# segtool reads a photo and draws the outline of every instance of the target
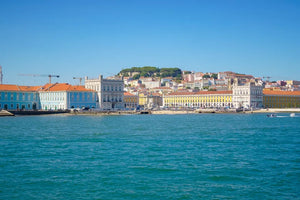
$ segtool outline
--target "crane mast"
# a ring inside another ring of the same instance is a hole
[[[84,78],[80,77],[73,77],[73,79],[79,79],[80,83],[81,86],[82,84],[82,79]]]

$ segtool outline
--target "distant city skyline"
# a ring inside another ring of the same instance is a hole
[[[133,0],[123,1],[119,0],[113,1],[96,0],[82,1],[78,0],[70,1],[61,1],[57,0],[45,1],[30,0],[26,1],[6,1],[0,0],[0,63],[2,67],[4,84],[41,85],[48,82],[48,77],[36,77],[22,76],[18,74],[47,74],[60,75],[60,78],[53,78],[51,82],[67,82],[73,84],[79,84],[79,80],[72,77],[97,77],[100,73],[106,77],[116,74],[124,68],[134,67],[153,66],[161,68],[168,67],[177,67],[183,70],[199,72],[216,72],[231,71],[261,77],[271,76],[271,80],[300,80],[300,29],[299,25],[300,17],[300,1],[293,0],[241,1],[233,0],[227,1],[221,0],[203,1],[195,0],[179,1],[163,0],[141,1]]]

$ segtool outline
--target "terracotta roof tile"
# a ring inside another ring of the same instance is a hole
[[[47,84],[42,87],[41,87],[40,91],[93,91],[95,90],[87,89],[83,86],[74,86],[67,83],[55,83],[53,84]]]
[[[136,96],[133,94],[128,92],[124,92],[124,96]]]
[[[20,90],[23,91],[36,91],[40,88],[42,87],[40,86],[19,86]]]
[[[277,91],[267,90],[263,90],[263,94],[266,95],[289,95],[293,96],[291,95],[296,95],[296,96],[300,95],[300,91]]]
[[[172,89],[169,87],[164,86],[162,87],[156,87],[152,89]]]
[[[0,90],[5,91],[20,91],[20,90],[17,85],[11,85],[5,84],[1,84],[0,86]]]
[[[42,86],[22,86],[7,84],[0,84],[0,90],[5,91],[26,91],[31,92],[36,91]]]

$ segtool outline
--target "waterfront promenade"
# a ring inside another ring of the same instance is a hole
[[[262,109],[251,111],[242,111],[238,112],[233,109],[231,110],[222,110],[212,109],[190,110],[158,110],[152,111],[154,110],[134,111],[99,111],[93,110],[87,111],[65,112],[41,112],[37,111],[30,113],[29,111],[22,113],[14,113],[18,116],[19,115],[44,115],[49,114],[70,115],[134,115],[143,114],[164,115],[174,115],[195,114],[215,113],[218,114],[230,114],[234,113],[243,114],[267,113],[300,113],[300,108],[292,108],[294,109],[288,108],[275,108],[273,109]],[[9,112],[3,110],[3,111],[0,112],[0,116],[15,116],[15,115]]]
[[[72,112],[69,114],[74,115],[123,115],[144,114],[165,115],[188,114],[195,114],[216,113],[222,113],[224,114],[229,113],[227,114],[234,113],[242,113],[240,114],[247,113],[276,113],[280,112],[291,113],[300,113],[300,108],[286,109],[282,108],[278,108],[276,109],[261,109],[253,111],[237,112],[234,110],[221,110],[211,109],[191,110],[158,110],[152,111],[154,110],[144,111],[94,111]]]

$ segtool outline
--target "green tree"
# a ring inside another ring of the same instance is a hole
[[[162,68],[161,67],[160,72],[162,78],[167,77],[177,77],[179,74],[181,78],[181,73],[182,73],[181,69],[177,68]]]
[[[139,79],[140,78],[140,74],[135,74],[132,78],[135,80]]]
[[[216,73],[212,74],[212,76],[211,77],[215,79],[218,79],[218,74],[214,74]]]

